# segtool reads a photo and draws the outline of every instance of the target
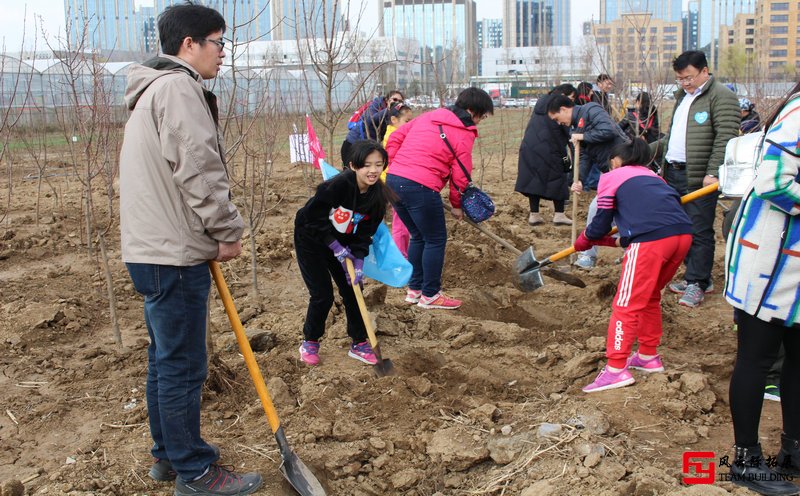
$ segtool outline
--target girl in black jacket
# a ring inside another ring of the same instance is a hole
[[[388,161],[387,153],[380,144],[372,140],[356,141],[351,150],[349,169],[319,185],[315,194],[296,214],[294,240],[299,269],[310,294],[308,309],[303,330],[304,340],[300,348],[301,360],[310,365],[319,365],[319,340],[323,336],[326,318],[334,300],[331,278],[336,283],[344,305],[347,319],[347,331],[352,343],[348,356],[368,364],[375,364],[377,360],[367,339],[365,328],[351,284],[360,284],[363,278],[363,266],[372,238],[384,216],[391,193],[379,179]],[[355,280],[351,281],[346,267],[348,258],[355,268]]]
[[[539,212],[540,199],[545,198],[553,201],[555,213],[553,219],[554,224],[571,225],[572,221],[564,214],[565,202],[569,196],[569,180],[567,175],[570,165],[567,149],[569,138],[569,130],[548,118],[547,105],[553,94],[564,94],[574,100],[577,91],[571,84],[564,84],[554,88],[548,95],[539,99],[526,129],[519,153],[518,172],[515,190],[529,198],[530,211],[528,222],[532,227],[545,222]]]

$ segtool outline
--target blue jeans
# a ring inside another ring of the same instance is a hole
[[[440,193],[408,179],[393,175],[389,173],[385,184],[399,196],[399,201],[394,204],[395,211],[408,229],[411,236],[408,252],[408,259],[414,269],[409,282],[409,289],[420,290],[425,297],[432,297],[440,291],[447,236],[443,205]]]
[[[150,430],[154,445],[152,449],[153,458],[170,460],[174,469],[183,480],[188,481],[200,476],[210,464],[216,461],[214,450],[202,438],[200,432],[200,412],[201,390],[207,376],[206,321],[207,302],[210,286],[210,273],[206,263],[188,267],[182,267],[135,263],[125,263],[137,292],[144,296],[144,314],[150,340],[148,351],[148,368],[146,392]]]

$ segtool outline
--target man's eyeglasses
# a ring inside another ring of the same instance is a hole
[[[213,43],[217,46],[220,51],[224,50],[225,46],[225,41],[220,39],[218,40],[206,38],[202,38],[203,41],[207,41]]]
[[[675,79],[675,82],[679,85],[687,84],[691,84],[700,74],[697,74],[697,75],[680,78],[680,77]]]
[[[396,104],[401,103],[404,101],[401,99],[395,98],[391,98],[389,101],[390,104]]]

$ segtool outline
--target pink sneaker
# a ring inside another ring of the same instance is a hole
[[[450,298],[440,291],[434,296],[429,298],[423,295],[421,296],[417,305],[422,308],[427,309],[444,309],[451,310],[459,308],[461,305],[461,300]]]
[[[607,367],[604,367],[593,382],[582,389],[583,392],[588,393],[592,393],[617,388],[624,387],[632,384],[636,381],[627,369],[627,368],[617,373],[612,372],[607,369]]]
[[[422,294],[421,290],[408,289],[407,294],[405,298],[405,302],[412,304],[417,304],[421,298]]]
[[[629,368],[640,370],[650,373],[657,372],[662,372],[665,370],[659,355],[657,355],[651,359],[645,360],[640,357],[638,352],[634,352],[628,359],[627,366]]]
[[[304,340],[299,349],[301,360],[308,365],[315,366],[319,364],[319,349],[320,345],[319,342],[312,341],[308,341]]]
[[[371,346],[368,341],[366,341],[356,344],[357,343],[352,344],[347,356],[368,364],[373,365],[377,363],[377,359]]]

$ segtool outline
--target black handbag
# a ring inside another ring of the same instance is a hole
[[[448,140],[442,126],[439,125],[440,136],[453,154],[468,181],[467,187],[463,191],[458,190],[461,196],[461,201],[462,209],[467,218],[476,223],[479,223],[488,219],[495,213],[495,204],[488,195],[472,183],[471,176],[461,162],[452,146]]]

